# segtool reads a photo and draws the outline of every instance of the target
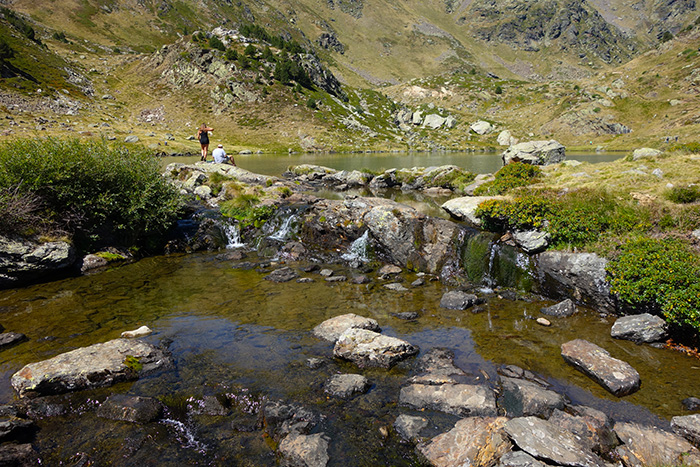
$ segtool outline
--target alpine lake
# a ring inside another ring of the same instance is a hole
[[[18,401],[9,378],[26,364],[46,359],[71,350],[120,337],[120,333],[147,324],[154,332],[143,340],[169,348],[175,367],[107,388],[54,396],[69,411],[38,417],[34,446],[45,465],[123,465],[146,466],[217,465],[278,466],[274,442],[260,427],[259,408],[269,400],[301,405],[322,416],[317,431],[323,431],[330,440],[330,466],[423,466],[412,445],[402,441],[392,426],[398,414],[419,414],[429,419],[433,436],[450,429],[458,417],[427,411],[419,412],[399,405],[399,391],[413,371],[415,357],[388,369],[362,369],[333,357],[333,345],[314,337],[311,330],[322,321],[349,312],[377,320],[384,334],[400,338],[420,347],[421,354],[436,346],[454,351],[456,365],[468,374],[467,380],[495,387],[501,365],[515,365],[530,370],[575,404],[584,404],[606,412],[617,420],[667,426],[671,416],[683,414],[682,399],[699,395],[700,360],[677,352],[610,338],[614,318],[583,307],[570,318],[552,318],[550,328],[535,323],[540,309],[556,302],[539,298],[512,300],[500,295],[497,283],[478,284],[485,299],[480,312],[440,309],[440,298],[450,288],[427,277],[423,286],[411,287],[418,274],[405,271],[398,276],[409,290],[402,292],[387,289],[376,271],[366,272],[370,283],[327,282],[317,271],[303,272],[309,264],[281,263],[273,257],[262,257],[250,245],[235,245],[244,255],[235,261],[223,251],[155,256],[95,273],[0,292],[0,323],[9,331],[25,334],[29,340],[0,352],[0,397],[5,405]],[[495,172],[501,165],[496,154],[445,154],[271,155],[235,156],[238,165],[257,173],[280,176],[287,166],[308,163],[350,170],[456,164],[478,173]],[[560,344],[578,338],[589,340],[632,365],[641,375],[642,387],[635,393],[618,399],[562,360]],[[118,393],[158,398],[167,408],[161,421],[140,425],[98,418],[94,409],[110,395]],[[324,392],[325,381],[337,373],[362,373],[372,382],[368,392],[348,399],[337,399]],[[263,279],[268,273],[287,265],[313,281],[276,283]],[[191,407],[209,395],[228,402],[226,416],[198,412]],[[349,278],[361,273],[344,262],[317,265]],[[620,155],[568,156],[592,162],[612,160]],[[398,319],[397,313],[417,312],[417,319]],[[194,162],[197,158],[179,157],[163,162]],[[309,359],[319,359],[323,365],[310,367]],[[426,205],[426,213],[440,210]]]

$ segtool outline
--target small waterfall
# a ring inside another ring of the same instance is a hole
[[[365,263],[370,261],[368,250],[370,245],[369,238],[369,230],[366,230],[362,236],[352,242],[347,252],[340,257],[345,260],[351,262],[360,262]]]
[[[226,249],[240,248],[245,246],[245,243],[242,242],[239,225],[238,224],[234,224],[224,223],[223,228],[227,241]]]
[[[285,218],[284,219],[278,229],[267,237],[273,240],[284,241],[288,239],[292,235],[294,223],[297,219],[297,215],[293,214]]]
[[[498,244],[494,242],[489,245],[489,254],[487,267],[485,273],[483,280],[484,285],[490,288],[495,287],[496,283],[494,276],[494,269],[495,259],[498,252]]]
[[[172,428],[175,433],[175,437],[179,441],[183,448],[191,449],[204,454],[207,450],[207,446],[199,441],[195,439],[194,433],[192,431],[187,425],[179,421],[165,418],[160,422]]]

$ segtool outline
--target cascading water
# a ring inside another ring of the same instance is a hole
[[[293,232],[293,226],[295,225],[295,221],[297,221],[297,217],[294,213],[283,219],[280,227],[267,237],[273,240],[284,241],[288,239]]]
[[[239,224],[229,224],[227,223],[223,225],[223,228],[227,241],[226,249],[230,249],[245,247],[245,243],[242,241]]]
[[[346,253],[342,255],[342,259],[351,262],[360,262],[365,263],[370,261],[368,249],[369,250],[370,245],[369,236],[369,230],[366,230],[364,234],[353,242]]]

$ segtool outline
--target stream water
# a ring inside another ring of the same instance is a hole
[[[480,313],[439,308],[440,297],[448,289],[438,281],[427,280],[424,286],[410,288],[417,275],[407,272],[401,276],[409,291],[399,292],[383,288],[384,280],[370,271],[371,283],[327,282],[316,272],[302,272],[307,264],[287,263],[313,282],[274,283],[263,278],[281,265],[261,257],[242,243],[234,228],[230,233],[229,249],[245,251],[243,259],[233,260],[226,252],[152,257],[97,273],[0,292],[0,323],[9,331],[24,333],[30,340],[0,352],[0,403],[16,402],[9,378],[25,364],[46,359],[69,350],[117,338],[121,332],[147,325],[155,332],[144,340],[157,345],[167,345],[175,360],[174,368],[109,388],[58,396],[56,400],[71,407],[66,414],[41,418],[34,445],[46,465],[83,465],[87,458],[96,465],[220,465],[277,466],[273,442],[262,434],[256,413],[261,404],[269,400],[298,403],[324,416],[318,429],[330,437],[330,466],[421,465],[411,446],[401,442],[391,428],[397,415],[404,413],[427,417],[435,434],[450,429],[457,418],[429,411],[417,412],[398,405],[399,390],[413,371],[414,358],[388,370],[358,370],[354,365],[333,359],[331,344],[312,337],[311,328],[329,318],[349,312],[377,319],[384,334],[399,337],[420,347],[422,354],[435,346],[454,350],[455,364],[469,374],[466,380],[494,385],[499,365],[514,364],[535,372],[572,401],[600,409],[617,419],[665,426],[672,415],[683,414],[681,399],[699,395],[700,360],[679,353],[610,338],[611,319],[586,308],[570,318],[552,319],[552,327],[543,327],[534,322],[541,308],[555,302],[538,300],[507,300],[491,290],[497,278],[481,279],[481,294],[486,300]],[[588,339],[635,367],[642,377],[641,391],[623,398],[615,397],[562,361],[559,345],[574,338]],[[121,393],[159,398],[168,407],[164,419],[157,423],[136,425],[97,418],[94,408],[110,394]],[[339,372],[362,373],[373,383],[368,393],[345,400],[336,399],[323,392],[328,377]],[[231,403],[227,416],[197,414],[186,407],[210,395]],[[284,240],[293,234],[294,218],[280,223],[268,237]],[[361,240],[345,253],[346,261],[362,263],[365,258]],[[349,277],[361,273],[343,263],[321,265]],[[399,320],[394,314],[409,311],[419,313],[416,320]],[[307,362],[315,357],[326,363],[313,370]],[[491,269],[491,249],[484,253]]]

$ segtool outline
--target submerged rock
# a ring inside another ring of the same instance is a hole
[[[611,357],[607,351],[596,345],[581,339],[578,339],[561,344],[562,356],[566,361],[601,385],[616,396],[622,396],[630,394],[638,390],[641,384],[639,373],[626,362]]]
[[[341,315],[329,319],[316,326],[313,330],[314,335],[322,339],[329,341],[334,342],[347,330],[351,328],[366,329],[371,331],[380,332],[381,330],[376,320],[360,316],[352,313]]]
[[[631,340],[638,343],[649,343],[661,341],[667,336],[666,323],[662,318],[647,313],[642,314],[626,316],[617,319],[613,325],[611,331],[612,338]]]
[[[401,414],[395,419],[394,427],[401,437],[406,441],[415,442],[419,439],[421,430],[428,426],[429,422],[427,418],[418,416],[413,416],[405,414]]]
[[[163,350],[139,340],[123,339],[116,339],[111,341],[77,349],[40,362],[28,364],[12,376],[11,381],[13,387],[20,397],[53,394],[112,385],[119,382],[138,379],[139,376],[170,365],[173,361]]]
[[[503,428],[508,419],[504,417],[492,418],[469,417],[458,421],[453,429],[434,438],[428,443],[419,446],[418,449],[434,467],[470,466],[485,466],[494,465],[499,458],[511,449],[512,445]]]
[[[366,329],[351,328],[345,331],[336,342],[333,352],[336,357],[352,361],[361,368],[370,367],[378,367],[389,368],[399,361],[417,354],[419,349],[411,344],[398,338],[386,336]]]
[[[158,419],[162,415],[163,407],[159,401],[153,398],[119,394],[110,396],[98,409],[96,414],[100,417],[115,420],[139,423],[148,423]]]
[[[438,385],[412,384],[401,389],[399,398],[400,403],[420,410],[424,409],[435,410],[464,417],[471,416],[495,416],[497,410],[495,397],[493,391],[485,386],[461,384],[448,384]]]
[[[370,388],[370,383],[366,377],[358,374],[340,374],[336,375],[333,375],[326,384],[325,391],[334,396],[342,398],[348,398],[356,394],[360,394],[365,392]]]
[[[265,280],[267,280],[278,283],[287,282],[297,278],[300,275],[293,269],[288,267],[284,267],[270,273],[270,274],[264,277]]]
[[[474,305],[478,299],[476,295],[467,293],[462,291],[447,291],[442,297],[440,303],[440,307],[455,310],[464,310]]]

